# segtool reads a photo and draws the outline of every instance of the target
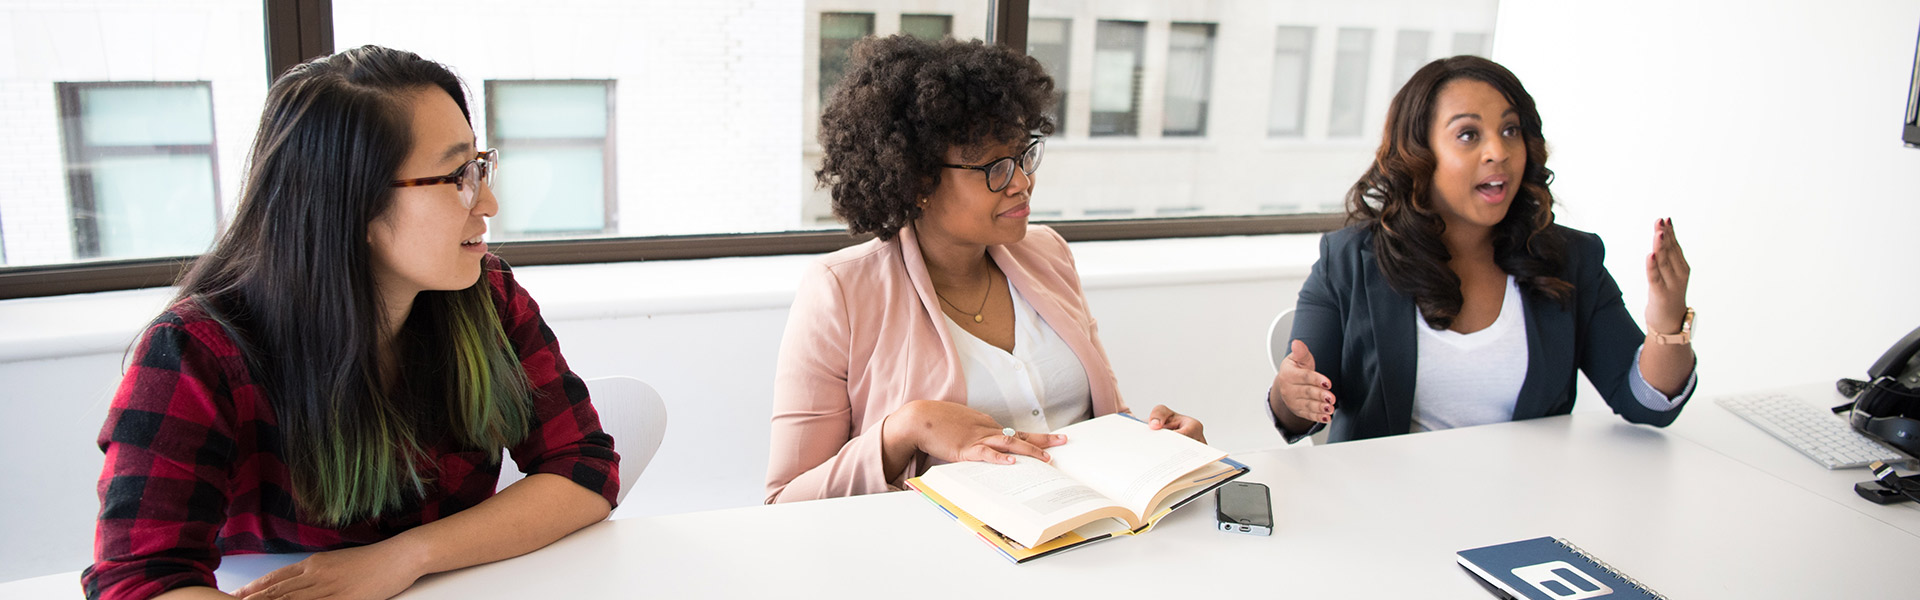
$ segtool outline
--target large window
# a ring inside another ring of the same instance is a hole
[[[218,218],[211,95],[207,82],[174,83],[64,83],[59,85],[72,217],[74,253],[75,258],[114,258],[191,255],[205,252],[213,238]]]
[[[636,0],[628,2],[488,3],[482,11],[460,0],[189,0],[163,3],[77,0],[0,4],[0,18],[14,34],[0,39],[19,69],[0,70],[0,118],[10,142],[0,172],[0,296],[19,295],[19,267],[199,253],[217,236],[234,208],[270,70],[364,43],[406,49],[451,66],[468,85],[476,136],[504,152],[494,188],[503,208],[489,226],[499,252],[518,265],[821,251],[849,243],[831,212],[830,191],[816,186],[818,114],[860,38],[900,34],[1022,44],[1055,79],[1055,128],[1033,215],[1074,239],[1275,232],[1327,227],[1338,219],[1280,217],[1338,212],[1344,192],[1368,161],[1398,67],[1424,33],[1427,59],[1442,52],[1487,52],[1496,0],[1101,0]],[[96,111],[147,111],[174,133],[110,128],[114,140],[91,139],[104,130],[83,109],[82,94]],[[154,261],[141,282],[45,288],[72,291],[164,283],[177,274],[179,261]],[[80,92],[96,83],[149,97],[131,100]],[[166,192],[133,198],[125,181]],[[90,267],[71,271],[75,280],[98,281]],[[1133,221],[1153,217],[1205,217],[1194,220]]]
[[[493,227],[502,239],[605,233],[615,231],[615,152],[613,130],[614,81],[488,81],[486,86],[489,144],[501,152],[500,172],[493,184],[502,207]]]
[[[1095,39],[1092,91],[1092,110],[1090,132],[1097,136],[1133,136],[1138,134],[1140,118],[1142,83],[1144,73],[1145,23],[1139,22],[1102,20],[1098,22]]]
[[[1173,23],[1169,31],[1169,47],[1166,71],[1166,93],[1163,136],[1201,136],[1207,133],[1207,114],[1212,84],[1212,69],[1216,25],[1196,23]]]
[[[7,67],[0,69],[0,130],[5,132],[5,150],[0,152],[0,253],[7,268],[32,267],[36,270],[99,260],[128,260],[193,255],[205,252],[232,210],[267,84],[260,0],[194,0],[190,2],[132,3],[109,0],[70,0],[59,2],[0,2],[0,52]],[[0,298],[9,295],[17,284],[0,281]]]

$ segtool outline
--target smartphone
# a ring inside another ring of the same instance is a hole
[[[1219,530],[1265,536],[1270,535],[1273,525],[1269,489],[1265,484],[1242,482],[1229,482],[1216,491],[1216,518]]]

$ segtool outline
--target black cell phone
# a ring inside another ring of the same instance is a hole
[[[1263,484],[1243,482],[1229,482],[1216,491],[1216,518],[1219,530],[1265,536],[1271,534],[1273,524],[1269,488]]]

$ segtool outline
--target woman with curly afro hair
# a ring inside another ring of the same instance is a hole
[[[1046,449],[1067,442],[1049,431],[1097,416],[1126,411],[1066,243],[1051,228],[1027,223],[1050,123],[1048,116],[1054,83],[1036,60],[1012,50],[975,41],[927,41],[895,36],[863,41],[853,47],[848,71],[822,111],[819,139],[825,154],[817,179],[832,190],[833,209],[853,233],[874,233],[877,239],[824,256],[810,266],[800,282],[785,331],[776,374],[767,498],[768,503],[888,492],[938,462],[975,461],[1011,463],[1015,454],[1047,460]],[[1159,406],[1151,412],[1148,425],[1203,439],[1200,421]]]
[[[1377,158],[1347,195],[1349,227],[1323,237],[1320,256],[1299,295],[1289,352],[1267,396],[1277,426],[1290,442],[1327,428],[1331,442],[1568,414],[1574,406],[1576,369],[1584,372],[1610,407],[1628,421],[1664,427],[1675,419],[1697,383],[1690,330],[1693,312],[1684,301],[1690,270],[1669,219],[1657,220],[1645,268],[1649,291],[1644,334],[1623,303],[1621,291],[1603,264],[1604,249],[1599,237],[1555,224],[1546,145],[1536,104],[1512,72],[1485,58],[1461,56],[1434,61],[1416,72],[1392,100]]]

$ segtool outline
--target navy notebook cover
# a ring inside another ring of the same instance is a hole
[[[1622,600],[1633,599],[1664,600],[1664,596],[1655,593],[1563,540],[1550,537],[1540,537],[1457,552],[1459,564],[1480,580],[1490,591],[1507,598],[1534,600]]]

